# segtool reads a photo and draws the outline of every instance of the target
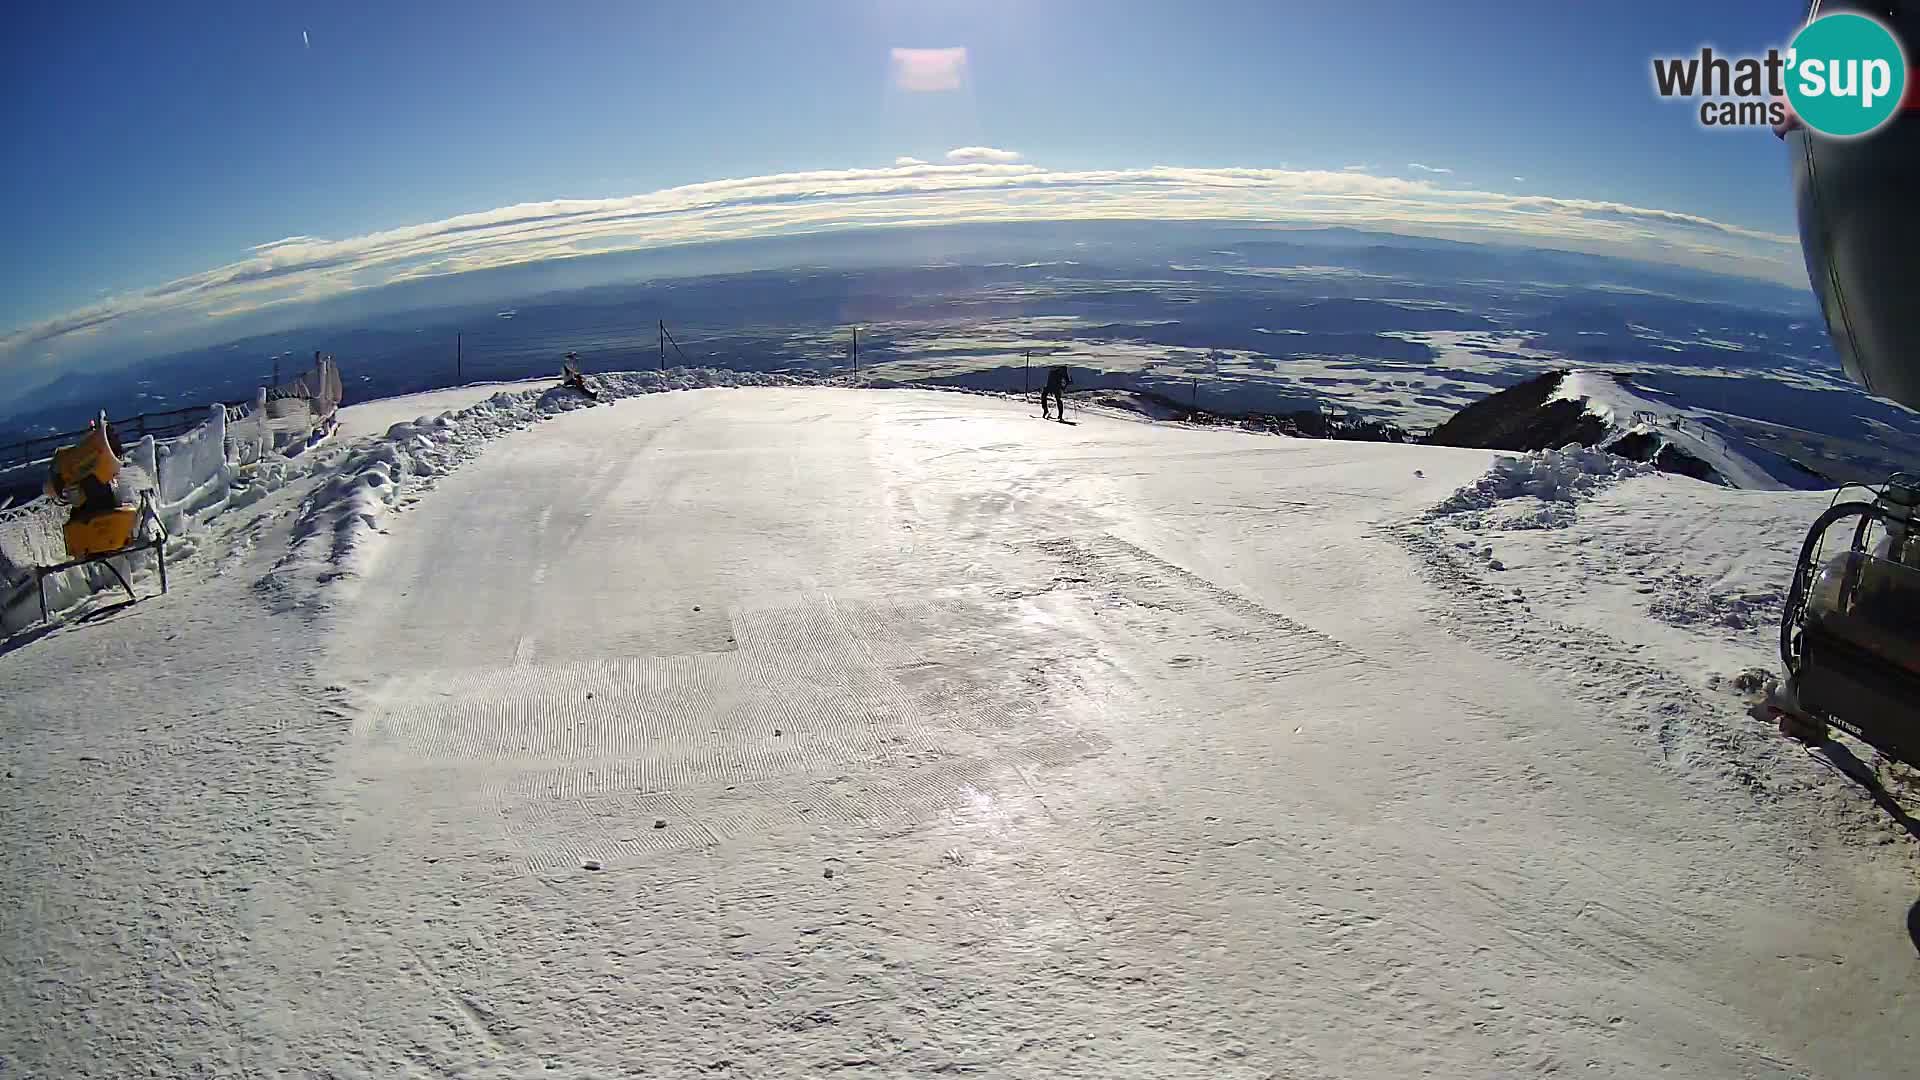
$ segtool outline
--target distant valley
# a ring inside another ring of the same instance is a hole
[[[1333,410],[1424,432],[1486,395],[1556,368],[1630,373],[1641,393],[1707,417],[1730,432],[1836,480],[1874,477],[1920,460],[1920,415],[1864,395],[1841,374],[1810,294],[1765,283],[1586,255],[1335,230],[1095,223],[1053,227],[970,226],[714,245],[712,251],[608,257],[599,272],[626,280],[516,295],[514,272],[456,285],[467,301],[371,313],[340,323],[296,328],[147,360],[106,375],[71,375],[0,414],[0,443],[76,427],[98,408],[119,416],[247,397],[279,369],[291,375],[319,349],[340,359],[351,402],[474,381],[556,373],[562,353],[576,351],[588,372],[678,365],[824,374],[859,370],[871,380],[1017,390],[1028,385],[1031,366],[1070,365],[1077,389],[1140,389],[1217,413]],[[757,261],[789,264],[776,269],[717,269]]]

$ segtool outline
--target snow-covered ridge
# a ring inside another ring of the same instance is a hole
[[[1605,422],[1612,432],[1602,445],[1614,445],[1628,440],[1645,444],[1649,459],[1659,463],[1659,456],[1671,448],[1670,457],[1681,455],[1702,463],[1729,486],[1746,489],[1779,490],[1789,487],[1699,416],[1636,392],[1629,382],[1614,376],[1578,370],[1567,373],[1549,400],[1584,402],[1586,413]]]
[[[489,441],[553,416],[598,404],[569,387],[551,386],[501,392],[466,408],[394,424],[383,434],[355,446],[337,468],[302,504],[288,551],[264,584],[271,592],[304,607],[324,606],[322,587],[362,576],[378,556],[384,521],[405,495],[430,489],[437,479],[474,457]],[[809,385],[812,381],[785,375],[717,369],[676,369],[665,371],[610,373],[590,377],[601,403],[644,394],[714,387]]]
[[[1733,433],[1716,413],[1680,407],[1661,399],[1659,393],[1634,386],[1627,375],[1576,370],[1549,373],[1502,390],[1460,411],[1433,432],[1428,441],[1440,445],[1524,451],[1561,447],[1569,443],[1606,450],[1625,458],[1650,464],[1658,470],[1746,490],[1780,490],[1806,486],[1819,478],[1776,454],[1770,454]]]
[[[1610,426],[1619,427],[1631,425],[1636,413],[1649,408],[1649,404],[1643,399],[1629,391],[1619,379],[1597,372],[1574,370],[1562,376],[1555,391],[1547,397],[1548,402],[1569,401],[1585,405],[1586,414],[1599,418]]]

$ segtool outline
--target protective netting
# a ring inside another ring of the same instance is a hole
[[[42,496],[23,504],[0,511],[0,576],[9,581],[17,580],[32,567],[54,565],[67,559],[63,530],[70,508],[65,504]]]
[[[228,409],[225,427],[226,460],[230,465],[241,467],[257,463],[273,445],[272,430],[268,427],[266,409],[263,405]]]
[[[288,447],[310,438],[315,431],[326,428],[331,422],[342,398],[343,386],[337,366],[331,356],[317,356],[313,369],[290,381],[266,389],[264,397],[249,413],[247,426],[240,432],[243,454],[251,452],[244,447],[255,442],[262,447]]]
[[[200,494],[203,487],[223,473],[226,465],[225,430],[225,409],[215,405],[209,410],[209,420],[184,435],[156,444],[159,477],[158,500],[163,507],[171,507],[188,502]]]
[[[336,364],[331,356],[317,355],[313,369],[292,380],[268,388],[266,396],[269,402],[298,399],[308,402],[310,410],[316,417],[323,418],[331,416],[340,402],[343,391],[342,381]]]
[[[316,418],[324,421],[332,418],[343,397],[343,382],[337,366],[331,356],[323,357],[317,369],[303,378],[312,380],[310,385],[312,390],[310,398]]]

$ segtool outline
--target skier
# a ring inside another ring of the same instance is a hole
[[[1069,370],[1066,366],[1055,366],[1050,369],[1042,394],[1043,418],[1053,418],[1048,411],[1048,399],[1050,394],[1057,407],[1059,414],[1057,418],[1064,423],[1066,419],[1063,394],[1065,386],[1072,385]]]

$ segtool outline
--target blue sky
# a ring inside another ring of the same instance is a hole
[[[1186,5],[1101,0],[810,0],[807,3],[34,5],[13,13],[0,46],[0,93],[15,168],[0,172],[0,230],[12,255],[0,269],[0,335],[260,257],[257,247],[292,236],[333,242],[545,200],[620,199],[698,182],[887,167],[903,155],[948,167],[947,151],[968,146],[1005,148],[1021,166],[1081,177],[1085,186],[1125,183],[1114,171],[1169,166],[1187,170],[1266,168],[1411,180],[1443,189],[1582,199],[1708,218],[1761,236],[1792,234],[1791,200],[1782,148],[1766,131],[1713,132],[1651,93],[1648,60],[1710,44],[1732,53],[1785,41],[1803,6],[1792,0],[1530,4],[1458,1],[1214,2]],[[230,309],[388,280],[363,261],[368,248],[282,248],[284,256],[257,272],[242,270],[173,287],[170,298],[192,294],[197,319],[230,300],[215,298],[236,281],[252,285],[296,262],[308,276],[298,290],[253,294]],[[953,90],[903,89],[893,50],[965,48]],[[404,266],[442,273],[482,262],[432,259],[424,246]],[[1154,197],[1175,208],[1195,195],[1139,195],[1123,209],[1151,215]],[[1391,185],[1362,191],[1377,207],[1398,197]],[[940,215],[916,187],[914,221]],[[1153,178],[1158,192],[1202,174]],[[994,195],[971,193],[973,212],[986,213]],[[53,358],[41,334],[30,345],[36,358]]]

